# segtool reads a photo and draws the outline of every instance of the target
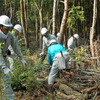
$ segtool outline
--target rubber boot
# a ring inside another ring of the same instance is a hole
[[[51,95],[53,92],[53,85],[51,84],[49,85],[48,86],[48,90],[47,90]]]

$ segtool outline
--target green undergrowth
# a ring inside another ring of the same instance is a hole
[[[28,67],[23,67],[22,63],[21,62],[18,58],[19,57],[15,57],[14,59],[14,63],[13,74],[11,75],[11,79],[13,90],[17,91],[22,90],[26,90],[30,93],[31,93],[40,88],[42,88],[40,87],[44,84],[38,81],[37,82],[37,78],[38,78],[40,73],[42,73],[45,69],[45,60],[43,64],[40,64],[39,61],[39,57],[37,57],[36,53],[33,53],[33,54],[29,52],[31,51],[27,50],[23,52],[26,54],[24,55],[25,57],[26,62],[28,63]],[[31,60],[30,58],[31,55]]]

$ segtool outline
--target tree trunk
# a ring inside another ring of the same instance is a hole
[[[12,23],[15,24],[16,22],[15,23],[16,14],[16,1],[18,0],[14,0],[14,6],[13,10]]]
[[[40,20],[40,31],[42,28],[43,19],[42,16],[42,9],[39,10]],[[40,49],[42,46],[42,42],[41,44],[42,38],[41,33],[40,35]]]
[[[20,0],[21,12],[21,20],[23,31],[25,42],[26,49],[27,48],[29,48],[28,37],[26,32],[25,23],[24,11],[24,7],[23,0]]]
[[[12,2],[13,1],[9,0],[10,6],[10,18],[12,23],[13,21],[12,22],[13,14]]]
[[[25,22],[26,32],[27,34],[28,28],[28,21],[27,20],[28,16],[27,12],[27,8],[25,0],[24,1],[24,8],[25,18]]]
[[[49,30],[49,12],[47,10],[47,27]]]
[[[53,27],[52,34],[56,35],[56,18],[57,6],[57,0],[54,0],[53,9]]]
[[[5,15],[7,15],[7,10],[8,12],[7,7],[7,0],[5,0]]]
[[[94,0],[93,15],[93,19],[92,26],[90,29],[90,46],[92,55],[94,58],[94,53],[93,46],[94,48],[93,43],[93,39],[95,31],[95,28],[97,16],[97,0]]]
[[[63,40],[65,32],[66,24],[68,16],[68,6],[69,0],[64,0],[64,12],[61,24],[60,31],[61,34],[60,35],[59,43],[62,44],[63,44]]]
[[[46,5],[47,9],[47,29],[49,26],[49,12],[48,7],[49,9],[48,5],[49,7],[48,0],[47,1],[47,5],[46,3],[47,7]]]
[[[100,9],[99,11],[100,7],[99,9],[100,5],[99,7],[100,0],[98,1],[97,2],[98,6],[97,4],[97,13],[98,11],[97,18],[97,23],[98,21],[97,25],[96,30],[97,28],[97,36],[98,34],[97,38],[98,42],[100,39],[100,34],[99,36],[100,30],[100,29],[98,29],[100,26],[99,22],[100,20]]]
[[[43,17],[42,19],[43,15],[42,17],[42,11],[44,0],[41,1],[41,3],[40,7],[38,6],[35,0],[33,0],[38,11],[39,11],[40,21],[40,30],[41,32],[43,21]],[[39,35],[40,47],[41,49],[42,47],[42,37],[40,33]]]
[[[38,21],[37,16],[35,21],[36,33],[36,42],[38,39]]]

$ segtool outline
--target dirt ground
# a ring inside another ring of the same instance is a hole
[[[26,92],[28,91],[18,91],[16,92],[15,90],[15,100],[100,100],[100,73],[99,75],[100,71],[100,70],[95,70],[90,69],[86,70],[81,70],[73,71],[73,69],[70,73],[65,70],[60,71],[55,81],[55,83],[52,89],[52,92],[49,92],[48,89],[47,83],[47,79],[45,80],[43,80],[43,82],[45,81],[46,83],[43,88],[41,88],[38,90],[32,93],[31,95]]]

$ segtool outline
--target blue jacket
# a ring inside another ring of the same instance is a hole
[[[62,51],[63,52],[67,52],[65,48],[64,49],[63,45],[59,44],[53,44],[55,45],[51,45],[48,49],[48,53],[47,58],[49,64],[52,65],[53,64],[55,55],[61,52]]]

